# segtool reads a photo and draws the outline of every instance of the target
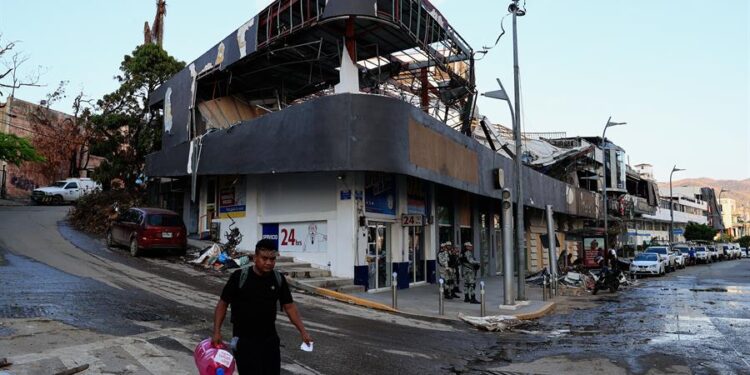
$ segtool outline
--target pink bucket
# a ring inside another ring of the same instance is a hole
[[[214,346],[209,337],[199,343],[196,348],[194,354],[194,359],[200,375],[233,375],[235,368],[235,361],[233,356],[225,343]]]

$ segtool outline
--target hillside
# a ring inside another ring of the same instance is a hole
[[[716,180],[708,178],[687,178],[689,179],[673,180],[672,184],[673,187],[684,186],[690,186],[711,187],[715,189],[717,196],[722,188],[730,191],[722,193],[722,198],[734,198],[738,203],[738,205],[743,203],[750,204],[750,179],[738,180]],[[669,182],[659,182],[659,190],[668,193],[669,186]]]

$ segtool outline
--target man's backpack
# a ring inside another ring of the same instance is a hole
[[[239,288],[241,289],[244,285],[253,266],[253,264],[241,267],[241,272],[239,282]],[[282,276],[280,272],[275,269],[273,271],[275,281],[275,285],[277,289],[281,287],[282,281]]]

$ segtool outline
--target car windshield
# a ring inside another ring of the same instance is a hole
[[[65,186],[66,185],[66,181],[58,181],[50,185],[52,187],[56,187],[61,188]]]
[[[645,251],[647,253],[652,253],[667,254],[667,249],[665,248],[650,248]]]
[[[656,261],[657,259],[657,255],[652,253],[644,253],[640,254],[635,257],[635,261]]]
[[[179,216],[175,215],[163,214],[152,214],[147,216],[147,222],[149,226],[169,226],[167,227],[181,226],[182,222]]]
[[[696,250],[697,251],[705,252],[706,250],[706,248],[704,247],[697,247]]]
[[[683,253],[686,254],[688,254],[690,251],[690,249],[686,248],[679,248],[678,250]]]

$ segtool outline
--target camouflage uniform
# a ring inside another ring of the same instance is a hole
[[[479,303],[479,302],[476,298],[475,290],[476,284],[476,273],[479,267],[479,262],[476,261],[473,256],[473,246],[469,243],[465,243],[461,259],[461,276],[464,281],[464,302]]]
[[[443,279],[445,283],[444,288],[444,297],[448,299],[453,298],[451,291],[455,282],[455,273],[454,269],[449,266],[449,260],[450,256],[447,250],[446,244],[441,244],[440,250],[437,257],[439,268],[439,276]]]

